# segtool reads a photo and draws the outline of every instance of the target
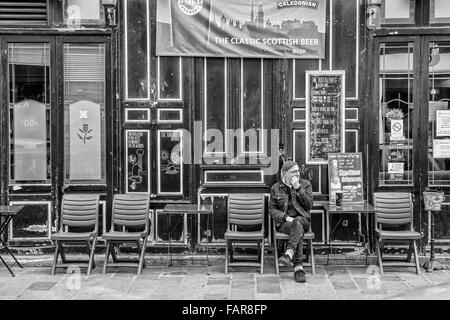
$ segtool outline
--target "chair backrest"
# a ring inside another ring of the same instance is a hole
[[[83,227],[95,225],[93,226],[96,233],[98,230],[99,202],[99,195],[93,194],[64,194],[62,201],[61,212],[61,227],[65,226],[72,227]]]
[[[244,226],[261,225],[261,230],[265,229],[264,228],[264,194],[254,193],[256,194],[230,194],[228,198],[228,213],[227,217],[228,221],[227,225],[229,229],[231,224],[239,226]]]
[[[374,192],[374,205],[376,210],[376,223],[388,225],[399,225],[410,224],[411,231],[413,228],[413,207],[411,194],[407,192]]]
[[[113,199],[112,218],[112,224],[111,228],[114,229],[114,226],[119,226],[132,227],[145,226],[145,230],[148,231],[149,217],[149,194],[115,194]]]

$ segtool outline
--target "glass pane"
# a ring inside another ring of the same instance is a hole
[[[13,205],[25,205],[24,209],[17,214],[12,221],[12,238],[16,239],[37,238],[49,238],[49,227],[50,223],[49,218],[49,204],[44,203],[34,204],[17,202]]]
[[[100,0],[64,0],[64,19],[65,23],[69,26],[76,27],[82,24],[102,24],[104,21],[104,12],[103,7]]]
[[[181,99],[181,91],[180,87],[181,83],[180,78],[180,58],[176,57],[159,57],[159,99]]]
[[[205,129],[207,129],[205,143],[205,152],[221,153],[226,151],[225,148],[226,144],[224,140],[227,121],[226,101],[225,66],[225,62],[226,60],[218,58],[206,58],[206,86]]]
[[[383,0],[381,7],[381,17],[383,23],[408,23],[413,22],[414,18],[415,0]]]
[[[126,99],[149,99],[149,88],[148,45],[147,4],[147,0],[129,0],[125,2],[126,8],[126,51],[125,55],[126,61]]]
[[[430,22],[435,23],[445,23],[449,24],[450,22],[450,1],[446,0],[431,0],[430,3]]]
[[[64,44],[64,123],[65,171],[66,183],[105,183],[105,147],[106,143],[105,135],[105,44],[94,44]]]
[[[242,59],[242,86],[241,123],[241,128],[244,134],[243,139],[243,151],[246,153],[253,153],[262,152],[262,148],[263,144],[262,140],[263,118],[263,109],[262,92],[263,88],[262,77],[262,61],[258,59]]]
[[[450,185],[450,112],[449,108],[450,94],[450,42],[437,42],[429,44],[429,52],[430,56],[429,69],[429,100],[428,151],[428,176],[430,185]]]
[[[178,194],[182,193],[183,162],[182,139],[181,131],[170,130],[159,131],[158,144],[159,168],[158,177],[159,175],[158,184],[158,193],[163,193]]]
[[[8,48],[8,68],[10,124],[10,183],[26,183],[33,184],[50,182],[50,82],[50,49],[48,43],[9,43]]]
[[[380,65],[379,84],[380,88],[379,107],[379,126],[380,174],[379,179],[380,185],[413,184],[413,162],[412,155],[413,150],[412,127],[413,97],[413,43],[387,43],[380,45]]]

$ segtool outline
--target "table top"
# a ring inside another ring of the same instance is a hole
[[[163,213],[170,214],[212,214],[212,205],[208,204],[200,204],[202,205],[194,204],[168,204],[163,208]]]
[[[376,209],[370,204],[365,202],[363,203],[343,203],[342,207],[338,207],[334,204],[331,204],[327,202],[326,201],[323,205],[324,209],[330,213],[375,213]]]
[[[8,206],[0,205],[0,216],[13,216],[19,212],[25,207],[23,206],[18,206],[16,205],[12,206]]]

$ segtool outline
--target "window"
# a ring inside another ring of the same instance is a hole
[[[381,11],[381,24],[414,24],[415,6],[415,0],[382,0]]]
[[[10,116],[10,183],[39,184],[50,183],[50,96],[50,48],[48,43],[9,43],[8,48],[9,112]]]
[[[46,25],[48,17],[47,16],[47,0],[29,0],[24,2],[16,1],[10,1],[0,0],[0,25],[18,25],[22,26],[31,25]]]
[[[431,24],[438,23],[443,23],[450,24],[450,1],[446,0],[431,0],[430,3],[430,22]]]
[[[105,183],[105,148],[106,144],[105,133],[105,44],[71,44],[65,43],[64,48],[64,121],[65,173],[66,183],[74,184],[91,183]]]
[[[380,95],[379,100],[379,129],[380,174],[379,179],[380,185],[409,185],[413,183],[413,162],[412,158],[413,152],[412,127],[413,95],[413,78],[414,74],[413,65],[413,43],[382,43],[380,46],[380,53],[379,88]]]
[[[77,27],[81,25],[88,24],[104,24],[104,11],[100,0],[64,0],[63,15],[65,24],[70,27]]]

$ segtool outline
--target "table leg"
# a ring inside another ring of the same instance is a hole
[[[5,266],[11,274],[14,278],[15,276],[15,275],[12,270],[1,256],[0,255],[0,259]]]
[[[168,214],[168,220],[167,218],[168,224],[168,234],[169,238],[168,253],[170,257],[169,266],[172,266],[172,254],[170,248],[171,250],[171,234],[170,217],[172,215]]]
[[[433,212],[430,212],[431,224],[431,232],[430,237],[431,235],[430,244],[430,260],[428,265],[427,272],[432,272],[435,266],[435,262],[434,245],[434,233],[435,225],[434,216]]]
[[[209,236],[210,232],[209,225],[209,214],[207,214],[207,228],[206,232],[207,246],[207,265],[210,266],[209,259]]]

